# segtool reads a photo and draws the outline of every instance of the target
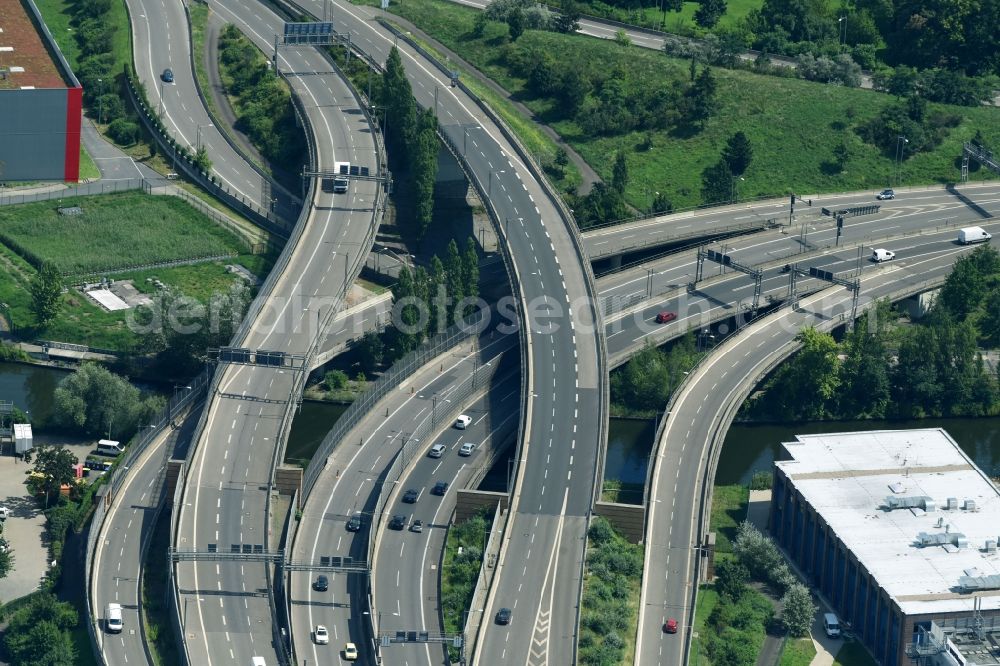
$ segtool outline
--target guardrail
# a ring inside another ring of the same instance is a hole
[[[145,450],[150,443],[157,438],[179,412],[204,396],[210,373],[207,369],[196,377],[182,394],[172,396],[152,427],[144,429],[134,437],[124,453],[116,462],[112,470],[105,475],[106,491],[95,504],[89,528],[85,556],[85,567],[87,586],[86,598],[88,617],[87,625],[95,655],[100,663],[104,663],[96,632],[97,614],[92,602],[91,589],[93,578],[93,564],[97,539],[101,531],[109,509],[132,464]]]
[[[707,227],[677,234],[663,235],[651,239],[647,239],[632,243],[589,251],[589,257],[591,261],[632,252],[637,252],[645,248],[703,238],[707,239],[731,235],[741,232],[756,231],[780,225],[777,218],[771,217],[751,222],[727,225],[719,227]],[[585,238],[585,242],[590,240]]]
[[[17,192],[10,190],[4,191],[0,187],[0,206],[9,205],[17,205],[39,201],[60,200],[64,198],[72,198],[143,189],[148,181],[144,178],[132,178],[123,180],[105,181],[100,181],[72,186],[49,186],[34,192]]]

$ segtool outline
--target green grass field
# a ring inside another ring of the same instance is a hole
[[[711,663],[704,649],[700,637],[704,635],[706,630],[706,623],[719,601],[719,595],[712,585],[701,585],[698,592],[695,619],[694,636],[691,643],[689,663],[701,666],[711,666]]]
[[[72,3],[65,0],[35,0],[35,4],[63,54],[73,69],[77,68],[80,56],[80,50],[76,40],[73,26]],[[112,52],[115,57],[112,72],[122,72],[124,64],[131,61],[130,26],[124,0],[114,0],[108,17],[117,27],[112,44]]]
[[[80,154],[80,160],[79,177],[81,181],[87,179],[100,179],[100,172],[91,157],[81,143]]]
[[[187,204],[174,197],[152,196],[137,192],[75,198],[62,204],[82,207],[84,213],[77,216],[63,216],[56,211],[58,203],[50,201],[7,207],[0,210],[0,240],[27,259],[54,263],[63,274],[81,274],[168,261],[232,253],[244,249],[236,236],[216,226]]]
[[[805,194],[885,188],[894,167],[894,159],[863,143],[852,128],[875,116],[895,99],[877,92],[715,68],[718,85],[717,110],[701,132],[688,136],[667,131],[653,132],[650,150],[639,150],[646,132],[595,138],[585,136],[574,120],[554,120],[550,123],[605,179],[609,178],[615,152],[625,152],[631,173],[625,197],[637,208],[647,209],[656,191],[666,193],[677,208],[700,204],[701,171],[717,161],[729,135],[741,129],[752,142],[755,157],[738,189],[740,198],[791,193]],[[525,81],[512,75],[501,59],[501,49],[507,38],[505,25],[491,24],[481,39],[472,33],[476,11],[441,0],[427,0],[420,3],[392,4],[394,10],[436,38],[496,81],[543,118],[551,116],[552,100],[535,98],[526,91]],[[582,36],[528,31],[517,41],[520,46],[548,52],[558,61],[603,62],[607,68],[625,67],[651,79],[672,71],[685,76],[690,63],[637,47],[624,48],[614,43]],[[961,116],[961,122],[935,150],[904,160],[901,179],[908,185],[953,182],[960,178],[958,159],[962,143],[980,129],[987,144],[1000,144],[1000,109],[957,107],[931,104],[929,110],[941,109]],[[851,152],[843,172],[831,170],[834,148],[843,141]],[[986,179],[985,169],[971,175],[972,179]]]
[[[779,666],[809,666],[816,653],[816,649],[811,638],[792,639],[788,638],[784,642],[780,659]]]
[[[714,486],[709,530],[716,532],[716,553],[732,553],[732,548],[731,542],[735,537],[738,526],[746,517],[749,498],[749,491],[746,486],[738,485]]]

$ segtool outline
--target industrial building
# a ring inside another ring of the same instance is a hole
[[[75,182],[79,180],[82,89],[44,24],[32,0],[0,0],[0,182],[53,180]]]
[[[797,441],[784,444],[781,459],[775,463],[770,522],[771,534],[831,605],[852,634],[866,646],[880,664],[1000,664],[1000,556],[996,550],[1000,531],[1000,492],[942,428],[798,436]]]

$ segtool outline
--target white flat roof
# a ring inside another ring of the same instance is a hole
[[[895,601],[906,614],[939,613],[972,610],[972,594],[960,592],[957,586],[960,577],[1000,575],[1000,554],[984,552],[985,541],[1000,539],[1000,493],[942,428],[797,436],[797,442],[783,444],[793,460],[776,462],[799,492]],[[958,549],[935,546],[917,547],[918,533],[944,534],[946,525],[949,533],[964,533],[969,545]],[[926,496],[934,500],[937,510],[907,509],[885,510],[887,495],[899,498]],[[982,598],[982,609],[1000,609],[1000,589],[975,593]],[[958,510],[947,510],[947,498],[958,498]],[[963,510],[966,499],[975,501],[975,511]],[[943,527],[937,527],[938,519],[943,517]]]
[[[93,298],[102,306],[109,311],[115,311],[129,309],[129,305],[125,301],[109,290],[105,289],[97,289],[86,292],[89,296]]]

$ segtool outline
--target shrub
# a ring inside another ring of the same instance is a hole
[[[124,118],[117,118],[110,123],[107,132],[110,137],[117,143],[124,146],[134,145],[139,139],[140,133],[140,127],[135,123]]]

